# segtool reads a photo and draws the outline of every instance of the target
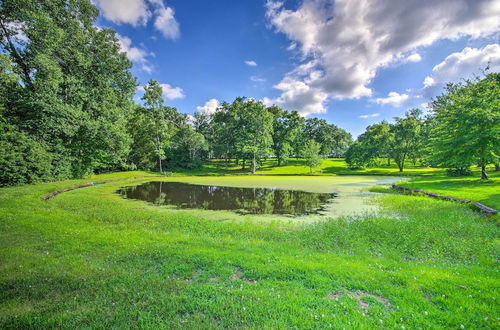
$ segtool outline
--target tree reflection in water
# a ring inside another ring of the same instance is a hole
[[[159,205],[172,205],[182,208],[198,208],[212,210],[231,210],[245,214],[275,214],[304,215],[319,213],[330,200],[336,197],[336,193],[316,193],[292,190],[283,190],[272,188],[244,188],[207,185],[198,185],[176,182],[149,182],[144,184],[120,189],[119,193],[127,198],[147,201]]]

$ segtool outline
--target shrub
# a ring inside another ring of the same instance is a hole
[[[449,176],[453,177],[468,176],[472,176],[472,171],[468,168],[448,168],[446,171],[446,175]]]

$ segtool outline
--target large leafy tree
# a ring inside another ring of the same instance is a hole
[[[223,102],[219,110],[213,114],[211,122],[213,135],[213,142],[212,149],[216,157],[225,158],[227,162],[232,157],[236,155],[236,144],[240,137],[240,129],[238,128],[237,115],[234,105],[227,102]],[[242,98],[237,98],[234,102],[242,102]]]
[[[195,112],[193,119],[193,127],[195,131],[203,136],[207,144],[207,149],[201,152],[205,154],[206,158],[210,158],[213,156],[214,134],[214,127],[212,121],[212,116],[209,114],[201,112]]]
[[[216,153],[228,159],[232,157],[243,160],[244,165],[246,160],[251,160],[251,173],[255,173],[258,164],[262,158],[267,156],[271,153],[273,126],[273,116],[262,102],[251,99],[246,99],[242,97],[238,97],[231,103],[223,102],[220,108],[213,116],[212,121],[215,139],[215,147]]]
[[[316,140],[321,146],[321,154],[326,157],[335,155],[336,156],[341,156],[345,152],[352,141],[352,138],[350,134],[336,126],[332,124],[328,124],[325,119],[311,118],[306,120],[303,135],[302,141]]]
[[[432,102],[433,120],[432,129],[430,135],[432,158],[438,165],[460,169],[467,168],[474,164],[481,167],[481,179],[487,179],[486,166],[490,164],[495,164],[499,162],[500,152],[500,73],[491,73],[482,79],[478,78],[460,83],[447,85],[445,92]]]
[[[310,173],[312,173],[314,168],[321,166],[323,160],[321,154],[320,155],[321,149],[321,145],[317,142],[313,140],[310,140],[305,143],[305,146],[303,150],[303,154],[302,154],[306,162],[306,164],[310,169]]]
[[[185,123],[176,128],[175,135],[171,138],[171,142],[167,150],[167,161],[174,167],[190,168],[195,168],[201,165],[204,154],[208,149],[208,144],[202,134],[197,132],[187,123]]]
[[[304,125],[304,119],[296,111],[288,112],[276,106],[268,107],[268,111],[272,113],[274,118],[273,121],[273,130],[272,137],[273,143],[272,148],[277,160],[279,167],[286,161],[294,151],[294,147],[297,143]]]
[[[392,127],[392,131],[394,135],[394,141],[392,151],[393,156],[398,166],[400,172],[403,172],[406,160],[419,152],[419,148],[421,148],[421,137],[424,120],[422,116],[422,111],[419,109],[412,109],[406,113],[404,117],[395,117],[395,123]]]
[[[235,101],[234,103],[237,113],[237,126],[240,131],[239,137],[237,145],[242,154],[248,155],[251,160],[251,171],[253,175],[256,171],[258,162],[270,153],[272,144],[273,120],[273,116],[262,102],[251,99],[242,101]]]
[[[139,156],[136,160],[143,166],[148,166],[150,160],[155,159],[156,165],[160,172],[163,172],[162,160],[165,160],[165,151],[171,131],[168,124],[167,117],[172,116],[170,108],[165,107],[162,95],[163,91],[159,83],[155,80],[150,80],[144,88],[144,94],[142,98],[144,105],[143,107],[138,107],[132,126],[131,134],[134,136],[134,149]]]
[[[120,50],[114,31],[96,28],[94,24],[98,11],[88,0],[5,0],[0,3],[0,53],[7,55],[2,60],[7,62],[17,79],[12,83],[6,96],[3,114],[7,121],[31,139],[43,144],[52,155],[53,177],[80,176],[95,170],[122,166],[129,149],[130,140],[125,129],[125,121],[131,108],[131,98],[135,89],[135,81],[129,71],[131,64]]]

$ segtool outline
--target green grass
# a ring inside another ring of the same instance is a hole
[[[412,181],[399,183],[402,185],[413,188],[419,188],[426,191],[435,192],[440,194],[473,200],[475,202],[479,202],[494,208],[500,211],[500,177],[497,173],[493,173],[488,180],[482,180],[476,177],[466,177],[452,178],[440,175],[440,176],[413,178]]]
[[[276,221],[233,221],[227,212],[203,212],[195,210],[177,210],[124,199],[113,192],[122,185],[144,182],[151,179],[137,179],[79,189],[61,194],[46,202],[40,200],[41,196],[51,191],[86,182],[155,174],[140,172],[101,175],[86,179],[0,189],[0,328],[43,328],[52,327],[119,328],[132,327],[155,328],[229,328],[238,327],[261,328],[456,328],[497,328],[500,309],[499,230],[495,222],[459,204],[420,197],[386,194],[376,197],[384,212],[377,216],[338,219],[299,225]],[[355,296],[361,296],[367,307],[362,309]]]
[[[393,161],[391,166],[381,165],[377,167],[372,167],[364,169],[355,169],[357,170],[348,169],[344,159],[334,158],[323,159],[322,165],[314,170],[312,175],[390,175],[405,176],[428,175],[440,173],[445,173],[442,169],[431,168],[427,167],[415,166],[408,162],[404,171],[401,174]],[[286,164],[278,167],[276,159],[267,159],[255,173],[261,175],[311,175],[309,167],[305,166],[305,161],[302,159],[289,159]],[[213,160],[205,163],[200,169],[187,171],[183,170],[175,171],[178,173],[194,175],[226,175],[249,174],[250,169],[248,163],[244,171],[241,164],[237,165],[232,161],[228,164],[223,160]],[[385,162],[382,159],[380,163]]]

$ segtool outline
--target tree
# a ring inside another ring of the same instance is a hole
[[[185,124],[177,128],[175,135],[171,137],[171,142],[167,149],[168,158],[170,166],[192,169],[200,166],[202,161],[202,153],[208,150],[208,145],[203,135],[197,132],[188,124]]]
[[[130,139],[124,127],[132,105],[131,98],[135,90],[135,80],[129,72],[131,65],[125,54],[120,52],[120,47],[114,31],[107,29],[98,29],[94,24],[98,11],[88,0],[3,0],[0,9],[0,52],[5,54],[2,60],[16,78],[5,97],[3,116],[29,139],[39,142],[51,156],[53,178],[79,177],[95,170],[122,167],[129,151]]]
[[[303,151],[303,157],[305,158],[307,166],[310,168],[310,173],[312,173],[313,169],[318,167],[322,164],[321,149],[321,145],[317,142],[313,140],[309,140],[305,145],[305,147]]]
[[[373,160],[372,153],[367,150],[366,144],[358,140],[351,144],[351,145],[345,154],[345,160],[349,168],[355,169],[359,168],[363,168],[369,166],[373,164]]]
[[[252,174],[254,174],[260,159],[270,154],[272,142],[273,122],[273,116],[267,109],[262,102],[251,99],[248,100],[242,97],[237,97],[231,104],[224,102],[212,118],[215,140],[215,144],[214,149],[218,155],[222,155],[228,160],[232,157],[243,160],[243,168],[245,165],[245,160],[251,160],[251,168]]]
[[[149,121],[149,128],[152,129],[152,137],[155,154],[158,160],[158,164],[159,172],[162,173],[162,160],[165,157],[164,148],[167,128],[163,110],[163,99],[162,95],[163,91],[162,88],[156,80],[150,80],[144,88],[145,92],[141,100],[144,101],[146,111],[145,113],[146,117]]]
[[[400,172],[404,171],[405,162],[412,154],[416,154],[421,146],[420,142],[421,140],[421,134],[423,122],[422,111],[418,109],[412,109],[401,118],[397,117],[395,119],[395,123],[392,127],[392,131],[394,135],[394,142],[392,150],[392,153],[397,164]]]
[[[325,157],[336,155],[338,156],[343,154],[347,149],[348,145],[352,142],[352,138],[350,134],[343,130],[332,124],[328,124],[324,119],[310,118],[305,121],[305,125],[303,133],[303,141],[307,141],[312,139],[319,143],[321,147],[321,154]]]
[[[272,148],[277,159],[278,165],[279,167],[285,162],[293,152],[296,141],[299,137],[304,125],[304,119],[296,111],[288,112],[276,106],[268,107],[268,111],[272,113],[274,117],[273,122],[273,131],[272,136],[273,144]]]
[[[481,179],[489,179],[485,168],[489,164],[499,163],[500,151],[500,73],[491,73],[482,79],[478,78],[455,84],[448,84],[444,93],[436,98],[432,103],[433,123],[430,136],[431,150],[431,157],[438,165],[461,169],[468,168],[475,163],[481,167]]]
[[[251,99],[243,102],[235,101],[235,105],[238,116],[237,125],[239,132],[238,136],[240,137],[237,142],[238,148],[243,155],[249,154],[251,158],[251,173],[255,175],[257,164],[261,158],[267,156],[270,152],[270,148],[272,144],[272,127],[273,115],[268,111],[262,102]]]
[[[199,112],[195,112],[193,119],[193,127],[196,132],[201,134],[204,138],[207,144],[207,150],[205,151],[207,158],[211,158],[213,156],[214,134],[214,129],[211,115],[205,113]]]

